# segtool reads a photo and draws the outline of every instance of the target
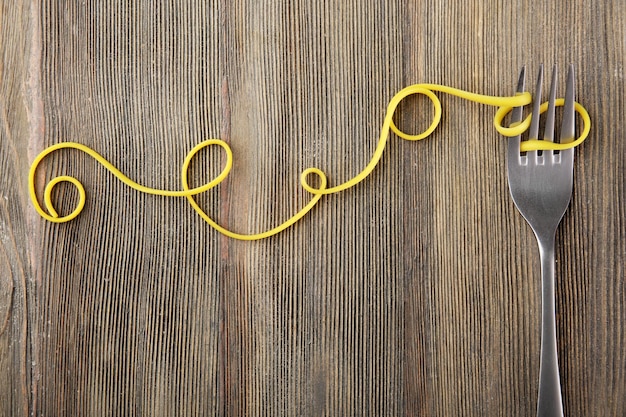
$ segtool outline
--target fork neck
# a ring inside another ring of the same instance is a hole
[[[540,254],[542,275],[545,276],[554,276],[555,258],[555,236],[556,235],[552,234],[547,236],[541,236],[537,235],[538,245]]]
[[[546,277],[549,276],[554,276],[555,268],[555,242],[556,228],[545,227],[537,230],[533,230],[537,240],[540,255],[542,276]]]
[[[550,230],[548,231],[543,231],[540,233],[535,232],[536,240],[537,238],[540,254],[542,258],[547,257],[554,258],[555,238],[556,230]]]

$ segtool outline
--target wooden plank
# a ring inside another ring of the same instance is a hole
[[[34,289],[32,265],[38,256],[37,235],[32,228],[30,210],[26,196],[26,174],[29,161],[28,148],[38,114],[32,97],[36,88],[37,72],[32,73],[28,70],[37,58],[38,49],[32,40],[38,31],[33,24],[34,9],[29,1],[0,4],[0,49],[2,56],[0,63],[0,416],[29,416],[32,388],[32,375],[30,371],[33,358],[30,331],[35,319],[32,300]]]
[[[39,172],[38,192],[47,179],[62,174],[77,176],[88,191],[86,208],[75,221],[55,225],[39,219],[27,199],[27,172],[34,155],[48,145],[71,139],[93,148],[142,185],[179,190],[182,161],[193,145],[214,136],[227,141],[234,151],[234,169],[226,181],[197,200],[220,224],[242,234],[273,228],[304,206],[310,197],[298,184],[300,172],[312,165],[325,171],[332,186],[358,175],[372,155],[389,99],[404,86],[419,82],[434,82],[492,95],[512,95],[519,69],[526,63],[532,75],[540,63],[576,64],[578,97],[594,119],[590,139],[577,152],[574,198],[557,236],[557,300],[560,355],[566,414],[624,416],[626,296],[622,260],[626,254],[622,125],[624,110],[624,8],[613,4],[544,4],[521,0],[506,8],[498,2],[305,1],[137,2],[0,2],[1,77],[0,210],[0,323],[0,415],[301,415],[528,416],[535,412],[539,359],[539,260],[534,238],[507,194],[504,139],[492,128],[493,108],[442,95],[443,121],[430,138],[413,144],[392,136],[380,164],[362,184],[324,199],[296,226],[263,241],[243,242],[222,236],[202,221],[185,200],[144,195],[128,188],[78,150],[58,152],[46,158]],[[432,110],[426,98],[415,96],[402,103],[395,121],[408,132],[424,130]],[[199,153],[190,170],[192,186],[217,176],[226,160],[217,148]],[[52,196],[62,214],[72,211],[78,193],[61,184]]]

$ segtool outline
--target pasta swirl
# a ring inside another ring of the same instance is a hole
[[[28,180],[30,197],[36,211],[46,220],[57,223],[67,222],[77,217],[83,209],[86,201],[86,193],[83,186],[76,178],[64,175],[52,179],[44,189],[44,209],[39,202],[35,189],[35,175],[38,166],[45,157],[55,151],[71,148],[81,151],[93,158],[126,185],[140,192],[156,195],[174,197],[185,197],[193,208],[208,224],[219,232],[234,239],[245,240],[258,240],[278,234],[304,217],[319,201],[323,195],[338,193],[354,186],[367,178],[379,163],[391,131],[402,139],[414,141],[426,138],[434,131],[441,121],[442,107],[435,91],[456,96],[474,102],[497,107],[493,121],[495,129],[504,136],[510,137],[520,135],[530,127],[531,114],[520,123],[506,127],[502,125],[506,116],[513,108],[528,105],[533,101],[529,92],[506,97],[482,95],[438,84],[415,84],[402,89],[389,102],[377,145],[370,161],[360,173],[344,183],[329,187],[327,175],[318,168],[309,168],[303,171],[300,177],[301,186],[312,195],[311,200],[299,211],[287,220],[272,229],[257,234],[240,234],[227,229],[216,222],[195,201],[194,196],[208,191],[219,184],[228,176],[233,164],[232,150],[227,143],[219,139],[208,139],[196,145],[185,157],[181,171],[182,190],[168,190],[146,187],[134,181],[119,170],[101,155],[87,146],[74,142],[64,142],[48,147],[36,157],[31,166]],[[411,135],[401,131],[393,122],[395,111],[403,99],[414,94],[423,94],[432,102],[434,109],[432,121],[426,130],[416,135]],[[226,163],[220,174],[206,184],[193,188],[189,188],[188,175],[189,167],[196,154],[201,150],[210,146],[220,146],[226,155]],[[579,103],[575,103],[575,109],[582,119],[583,125],[580,136],[569,143],[555,143],[533,138],[520,142],[520,152],[536,150],[562,150],[580,145],[587,137],[590,131],[591,123],[588,112]],[[80,200],[72,212],[63,216],[59,215],[52,202],[52,189],[61,182],[69,182],[76,187]],[[319,185],[314,186],[308,181],[311,176],[317,177]],[[556,106],[563,106],[565,99],[557,99]],[[542,103],[541,113],[547,111],[547,103]]]

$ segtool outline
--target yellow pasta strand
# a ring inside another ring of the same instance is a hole
[[[507,97],[482,95],[438,84],[415,84],[401,90],[391,99],[386,112],[377,146],[370,161],[360,173],[344,183],[328,188],[328,178],[319,168],[309,168],[303,171],[300,178],[301,186],[312,195],[311,201],[290,218],[272,229],[256,234],[243,234],[234,232],[225,228],[212,219],[195,201],[194,196],[208,191],[219,184],[228,176],[233,164],[233,154],[227,143],[219,139],[208,139],[195,146],[185,157],[181,171],[182,190],[165,190],[147,187],[137,183],[125,175],[98,153],[85,145],[73,142],[64,142],[48,147],[35,158],[29,172],[29,194],[36,211],[46,220],[57,223],[67,222],[77,217],[85,206],[86,194],[83,186],[75,177],[61,176],[52,179],[44,189],[44,209],[40,204],[35,191],[35,175],[38,166],[47,155],[60,149],[75,149],[83,152],[92,157],[126,185],[140,192],[156,195],[174,197],[185,197],[193,208],[208,224],[219,232],[234,239],[245,240],[256,240],[273,236],[291,226],[306,215],[318,202],[323,195],[337,193],[350,188],[362,181],[371,173],[380,161],[388,139],[390,131],[405,140],[420,140],[429,136],[440,123],[442,111],[441,104],[435,91],[460,97],[473,102],[498,107],[493,120],[495,129],[504,136],[510,137],[520,135],[529,128],[531,119],[530,115],[520,123],[508,127],[502,126],[506,116],[513,108],[527,105],[532,102],[532,96],[527,92]],[[432,101],[434,112],[432,122],[424,132],[416,135],[411,135],[399,130],[392,120],[398,106],[403,99],[413,94],[422,94]],[[188,182],[188,169],[195,155],[201,150],[212,145],[220,146],[226,154],[226,163],[220,174],[208,183],[191,189]],[[575,109],[582,118],[583,126],[581,134],[577,139],[567,143],[556,143],[535,139],[520,142],[520,152],[536,150],[562,150],[580,145],[587,137],[590,131],[591,123],[589,115],[584,107],[575,102]],[[52,205],[52,190],[60,182],[69,182],[78,189],[79,201],[75,209],[67,215],[61,217]],[[309,176],[317,176],[319,184],[316,188],[309,183]],[[548,104],[544,102],[541,107],[541,113],[546,112]],[[563,106],[565,99],[557,99],[556,106]]]

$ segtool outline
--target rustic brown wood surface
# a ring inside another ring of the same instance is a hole
[[[625,167],[625,101],[626,9],[621,2],[456,1],[287,1],[265,0],[114,1],[0,0],[0,416],[179,416],[204,415],[299,416],[534,416],[538,383],[540,307],[539,255],[532,232],[512,205],[506,182],[505,141],[492,127],[493,108],[440,94],[445,117],[431,138],[413,144],[392,136],[379,166],[367,180],[352,189],[324,198],[304,220],[277,236],[257,242],[240,242],[220,235],[203,222],[185,200],[140,194],[125,186],[89,157],[77,151],[56,152],[43,162],[37,185],[40,199],[45,182],[60,173],[77,176],[87,189],[87,206],[76,220],[60,225],[41,220],[30,203],[27,186],[29,163],[45,147],[63,141],[76,141],[94,148],[130,177],[148,186],[179,189],[182,159],[196,143],[217,136],[231,144],[236,162],[227,181],[198,199],[219,223],[239,232],[260,232],[283,222],[309,200],[299,184],[299,173],[309,166],[320,167],[335,185],[356,175],[371,158],[389,99],[402,87],[419,82],[434,82],[492,95],[512,95],[519,69],[525,64],[534,76],[539,64],[576,65],[578,100],[586,106],[594,123],[589,140],[577,151],[573,200],[557,234],[557,295],[559,352],[566,414],[580,416],[626,416]],[[404,130],[417,132],[429,125],[430,102],[415,96],[401,105],[396,121]],[[200,154],[190,173],[196,185],[218,174],[225,159],[217,149]],[[53,198],[63,214],[72,210],[78,198],[72,187],[59,186]]]

